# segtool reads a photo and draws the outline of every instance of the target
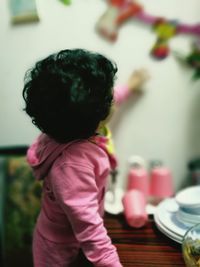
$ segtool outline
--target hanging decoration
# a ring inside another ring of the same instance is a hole
[[[67,5],[71,4],[71,0],[60,0],[63,4]]]
[[[24,0],[9,0],[9,5],[11,16],[11,22],[14,24],[16,24],[30,22],[35,22],[39,21],[39,18],[37,10],[36,0],[28,0],[30,1]]]
[[[184,54],[176,51],[173,51],[173,53],[176,59],[181,63],[190,67],[194,70],[193,77],[191,77],[195,80],[200,79],[200,38],[193,42],[191,46],[191,51],[187,54],[189,55],[182,55]]]
[[[108,0],[108,7],[106,11],[100,18],[96,25],[97,31],[104,37],[111,41],[116,41],[118,34],[119,29],[122,24],[130,19],[134,18],[148,25],[152,26],[153,30],[157,36],[155,43],[152,47],[151,54],[154,58],[159,59],[163,59],[167,57],[170,53],[169,40],[178,34],[189,34],[193,35],[200,36],[200,23],[192,25],[184,23],[182,23],[177,20],[169,20],[165,18],[154,16],[146,13],[142,5],[135,1],[129,0]]]
[[[196,79],[200,79],[200,39],[198,40],[197,41],[193,43],[192,48],[192,49],[191,53],[187,56],[186,57],[186,62],[194,69],[194,73],[193,78]]]
[[[159,19],[154,23],[153,28],[154,32],[157,34],[157,38],[156,41],[151,50],[151,55],[156,58],[158,59],[162,59],[166,58],[169,55],[170,51],[169,44],[169,39],[171,39],[177,32],[177,22],[175,21],[167,21],[163,19]]]
[[[142,7],[140,4],[133,2],[121,0],[108,0],[109,5],[106,11],[102,16],[97,23],[96,28],[99,33],[103,36],[111,41],[116,41],[118,33],[119,28],[121,24],[128,20],[128,19],[133,17],[137,14],[138,14],[142,11]]]

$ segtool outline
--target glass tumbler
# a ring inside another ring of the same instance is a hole
[[[187,267],[200,267],[200,223],[199,223],[188,229],[183,238],[182,247],[182,249],[183,257]]]

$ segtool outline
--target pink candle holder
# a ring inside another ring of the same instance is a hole
[[[134,189],[141,191],[144,195],[146,199],[147,198],[149,194],[149,176],[147,172],[144,168],[140,167],[134,167],[136,168],[131,168],[131,170],[129,172],[128,176],[127,189],[128,191]]]
[[[167,168],[162,166],[159,166],[152,169],[150,179],[150,195],[156,197],[162,198],[171,197],[174,195],[174,189],[173,184],[171,171]]]
[[[125,217],[129,226],[137,228],[143,227],[146,223],[148,219],[147,213],[146,210],[146,199],[144,195],[141,191],[133,189],[126,192],[122,200],[124,211]]]

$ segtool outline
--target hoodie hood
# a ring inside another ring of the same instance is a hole
[[[65,148],[69,146],[72,142],[70,142],[66,144],[61,144],[55,141],[49,137],[45,134],[41,134],[36,140],[29,148],[27,152],[27,160],[30,165],[33,169],[34,174],[36,178],[36,179],[41,180],[47,175],[52,165],[58,156],[62,153]]]
[[[53,139],[49,137],[45,134],[41,134],[36,140],[29,148],[27,152],[27,160],[30,165],[32,168],[36,179],[41,180],[45,178],[54,162],[61,153],[68,147],[73,143],[78,141],[76,140],[63,144],[57,142]],[[112,170],[116,169],[117,164],[117,160],[114,154],[112,142],[111,137],[107,133],[106,136],[104,136],[98,135],[93,137],[88,140],[89,141],[96,144],[97,145],[107,153],[110,163],[111,168]]]

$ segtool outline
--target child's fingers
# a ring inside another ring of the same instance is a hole
[[[139,79],[144,82],[150,79],[150,75],[148,70],[144,68],[140,68],[142,69],[135,70],[132,75],[133,79],[134,77]]]

